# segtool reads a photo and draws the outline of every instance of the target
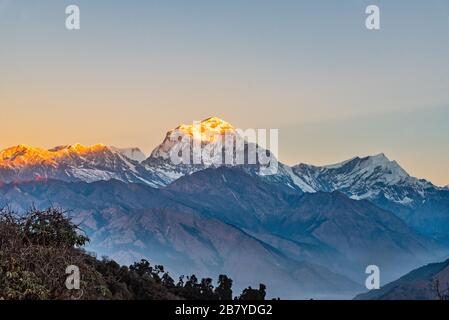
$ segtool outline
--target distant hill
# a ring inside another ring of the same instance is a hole
[[[402,277],[382,287],[378,290],[373,290],[356,296],[355,300],[438,300],[444,298],[449,299],[449,259],[443,262],[430,264],[414,270]]]

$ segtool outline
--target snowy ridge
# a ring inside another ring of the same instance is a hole
[[[110,147],[100,144],[92,146],[84,146],[80,144],[65,146],[59,146],[48,150],[21,145],[13,147],[0,151],[0,181],[8,183],[13,182],[48,179],[68,181],[81,181],[90,182],[115,179],[125,182],[145,183],[153,187],[158,187],[164,184],[150,171],[141,166],[138,161],[132,159],[124,155],[123,150],[119,151],[115,148]]]
[[[426,190],[437,188],[428,181],[418,179],[409,175],[396,161],[391,161],[383,153],[378,155],[361,158],[357,157],[338,164],[320,167],[302,164],[293,167],[293,172],[300,177],[316,191],[326,191],[328,192],[337,190],[343,192],[352,198],[357,200],[364,199],[375,199],[381,197],[400,204],[406,205],[410,205],[414,202],[425,197]]]

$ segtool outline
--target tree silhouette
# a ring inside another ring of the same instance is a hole
[[[174,278],[171,278],[168,272],[166,273],[164,273],[162,277],[162,283],[166,288],[171,289],[175,288],[175,283],[173,279]]]
[[[233,300],[232,291],[233,280],[229,278],[225,275],[220,275],[218,281],[218,286],[215,290],[215,293],[218,300]]]
[[[201,280],[200,289],[200,294],[203,300],[215,300],[214,288],[212,282],[213,284],[213,280],[210,278],[204,278]]]
[[[65,217],[65,212],[54,208],[50,208],[44,211],[39,211],[35,209],[31,209],[28,214],[18,221],[23,232],[25,240],[30,242],[34,245],[68,247],[68,248],[77,246],[78,247],[84,246],[89,240],[86,236],[82,235],[80,229]]]
[[[260,284],[258,290],[256,289],[252,289],[252,287],[251,286],[246,289],[245,288],[239,298],[239,300],[255,300],[253,301],[265,300],[266,294],[266,287],[264,284]]]
[[[130,270],[135,272],[139,275],[141,276],[146,275],[151,276],[153,271],[153,269],[150,264],[150,262],[142,258],[140,262],[136,262],[132,265],[130,266]]]

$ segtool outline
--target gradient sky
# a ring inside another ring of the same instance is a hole
[[[397,0],[393,1],[333,0],[302,1],[298,0],[166,0],[155,1],[71,0],[0,0],[0,74],[1,148],[21,143],[44,147],[80,142],[84,144],[102,143],[119,146],[138,146],[148,153],[162,140],[167,130],[181,124],[216,115],[241,128],[280,128],[280,160],[290,164],[303,162],[321,165],[336,162],[358,155],[384,153],[396,160],[412,175],[429,179],[440,185],[449,184],[449,0]],[[371,3],[381,7],[381,30],[375,32],[365,29],[365,7]],[[78,3],[81,10],[81,31],[65,30],[65,6]]]

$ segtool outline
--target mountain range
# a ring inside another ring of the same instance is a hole
[[[60,146],[47,150],[21,145],[5,149],[0,152],[0,181],[6,183],[39,180],[55,179],[65,181],[81,181],[90,182],[115,179],[126,182],[135,182],[144,183],[153,186],[158,186],[162,184],[158,177],[148,170],[137,161],[129,158],[129,150],[118,149],[100,144],[88,147],[78,144],[67,146]]]
[[[238,134],[232,125],[214,116],[194,125],[181,125],[168,132],[163,142],[147,157],[137,148],[120,148],[98,145],[87,147],[81,145],[61,146],[48,150],[20,145],[0,151],[0,205],[8,205],[21,212],[33,205],[41,209],[51,205],[68,209],[74,220],[82,225],[92,240],[90,249],[127,264],[144,257],[165,265],[175,274],[186,271],[206,276],[221,273],[228,274],[240,283],[253,283],[255,287],[262,279],[272,290],[272,295],[287,298],[349,298],[362,291],[366,265],[375,264],[381,268],[383,284],[395,280],[410,270],[445,257],[449,243],[449,190],[434,185],[428,181],[412,177],[394,161],[390,161],[384,154],[367,157],[356,157],[338,164],[321,167],[303,164],[291,166],[278,162],[278,171],[272,175],[261,174],[260,163],[219,165],[206,161],[193,165],[172,163],[170,155],[173,150],[181,150],[195,138],[194,131],[201,132],[201,146],[213,146],[224,133]],[[244,150],[253,147],[268,152],[257,145],[245,141]],[[179,139],[170,139],[175,130]]]

